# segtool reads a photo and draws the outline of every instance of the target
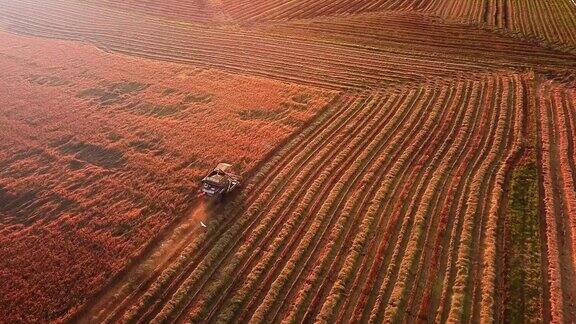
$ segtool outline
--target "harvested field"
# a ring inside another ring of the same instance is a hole
[[[535,54],[536,61],[516,63],[513,56],[502,61],[476,55],[472,57],[460,56],[456,59],[435,51],[390,46],[379,48],[297,37],[293,37],[289,34],[277,36],[232,26],[210,27],[202,25],[176,24],[135,14],[128,16],[123,12],[112,10],[98,10],[92,5],[55,0],[39,2],[27,0],[14,2],[6,1],[6,7],[0,17],[9,29],[26,34],[86,41],[93,43],[105,50],[159,60],[217,68],[236,73],[255,75],[285,81],[338,90],[355,89],[371,89],[417,83],[432,79],[451,78],[476,72],[520,68],[557,68],[554,57],[561,57],[565,68],[574,67],[576,55],[556,53],[540,49],[540,54]],[[491,53],[491,49],[484,49],[483,53]],[[496,42],[499,36],[492,35]]]
[[[571,0],[548,1],[540,0],[503,0],[469,1],[464,2],[455,0],[444,1],[440,0],[432,0],[422,7],[422,11],[452,20],[474,24],[504,33],[546,46],[557,48],[574,53],[576,49],[576,36],[573,32],[576,28],[576,4]]]
[[[170,0],[168,1],[138,0],[116,1],[110,0],[91,0],[87,1],[99,6],[106,7],[125,12],[132,12],[166,20],[187,22],[194,23],[208,23],[223,18],[220,10],[210,1],[203,0],[181,1]]]
[[[513,37],[574,53],[576,52],[576,34],[572,31],[576,30],[576,3],[572,0],[559,0],[555,1],[537,0],[477,0],[471,1],[449,0],[377,0],[373,1],[355,0],[351,1],[337,0],[327,0],[323,1],[305,0],[300,1],[264,0],[251,1],[245,0],[224,0],[223,8],[238,21],[246,23],[278,21],[303,20],[309,20],[324,16],[331,17],[344,17],[356,14],[376,12],[416,12],[447,21],[484,28]]]
[[[379,49],[394,48],[424,53],[432,53],[436,56],[456,61],[473,59],[477,62],[485,61],[503,65],[507,63],[516,68],[566,68],[573,65],[574,55],[568,54],[534,45],[528,44],[516,38],[504,37],[472,26],[446,22],[417,12],[378,12],[339,18],[329,17],[299,21],[264,23],[256,25],[257,29],[267,33],[278,35],[289,35],[300,38],[311,38],[326,42],[353,44]]]
[[[576,322],[576,42],[576,5],[572,1],[338,0],[255,0],[131,1],[0,0],[0,268],[0,322],[160,323],[207,322],[297,323],[466,322]],[[219,162],[231,162],[243,176],[242,187],[219,203],[199,194],[200,179]]]

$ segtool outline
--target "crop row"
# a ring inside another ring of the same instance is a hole
[[[477,126],[479,108],[477,102],[484,94],[485,89],[490,87],[482,86],[482,82],[474,82],[467,85],[457,97],[460,101],[453,104],[460,112],[450,131],[450,135],[443,144],[443,150],[436,153],[434,165],[442,161],[441,166],[448,163],[450,169],[455,170],[452,176],[444,173],[441,178],[439,186],[450,188],[444,197],[439,196],[433,199],[439,199],[432,208],[432,212],[438,213],[438,217],[434,218],[427,226],[427,243],[423,245],[434,244],[435,249],[424,249],[417,270],[413,271],[416,275],[412,290],[409,294],[411,298],[407,300],[405,308],[409,309],[409,315],[424,319],[430,319],[433,314],[434,307],[430,306],[432,280],[437,275],[440,253],[444,251],[443,244],[446,233],[455,215],[449,215],[450,207],[449,200],[457,198],[460,193],[459,184],[466,166],[466,158],[477,139],[473,135]],[[441,160],[448,152],[452,158],[448,161]],[[420,269],[430,269],[428,275]],[[420,292],[415,288],[423,286]],[[418,304],[421,304],[420,309],[417,314]],[[454,150],[459,153],[454,154]]]
[[[424,170],[426,177],[421,178],[428,182],[417,182],[412,190],[416,194],[409,194],[420,198],[412,199],[405,212],[412,217],[407,217],[402,221],[400,229],[400,237],[394,244],[394,250],[389,250],[387,271],[378,279],[381,283],[379,286],[377,297],[373,301],[375,305],[370,313],[370,320],[376,320],[384,316],[393,316],[397,306],[403,308],[400,300],[390,303],[390,308],[387,307],[386,299],[393,295],[397,296],[401,289],[406,289],[399,286],[393,291],[393,284],[395,276],[404,276],[400,261],[403,257],[403,254],[408,247],[408,235],[410,235],[410,222],[419,221],[413,218],[419,211],[420,199],[430,197],[426,199],[433,199],[428,195],[425,196],[427,188],[431,188],[426,184],[439,181],[440,177],[433,177],[435,171],[440,167],[439,162],[446,157],[448,146],[444,146],[443,150],[438,151],[429,167]],[[453,141],[452,152],[459,146],[454,143],[464,143],[465,135],[470,124],[470,120],[473,110],[465,110],[470,104],[476,101],[477,91],[479,84],[473,84],[472,92],[465,92],[456,101],[449,103],[454,106],[450,109],[463,109],[466,113],[464,116],[464,121],[461,128],[458,128],[458,133],[454,134],[449,139]],[[428,207],[424,205],[420,208],[432,208],[433,212],[435,205]]]
[[[462,151],[461,145],[466,144],[463,136],[457,136],[455,141],[444,141],[439,149],[432,158],[423,173],[422,179],[416,190],[419,200],[413,200],[408,209],[408,213],[410,213],[413,230],[410,232],[406,247],[404,248],[402,260],[397,270],[396,283],[390,294],[390,299],[396,301],[386,308],[384,315],[384,319],[392,319],[397,317],[398,312],[406,301],[408,285],[407,284],[408,277],[412,275],[410,269],[414,267],[419,253],[424,251],[419,248],[418,244],[425,244],[425,242],[421,242],[422,236],[426,234],[425,228],[427,228],[425,215],[431,213],[437,213],[437,193],[443,181],[445,181],[445,175],[449,166],[454,163],[457,153]],[[460,109],[465,110],[457,100],[455,108],[448,106],[450,110]],[[476,99],[476,93],[474,91],[469,98],[473,103]],[[405,223],[403,223],[401,232],[405,232]],[[464,116],[464,125],[467,124],[466,116],[470,114]],[[372,312],[372,320],[373,316],[378,313]],[[402,234],[404,238],[409,234]],[[454,104],[454,102],[449,102],[449,105]]]
[[[481,61],[463,57],[457,61],[424,51],[413,51],[409,49],[381,48],[367,48],[281,36],[272,36],[246,29],[234,30],[223,28],[210,28],[201,26],[172,24],[131,14],[127,17],[114,11],[101,10],[86,3],[69,4],[54,0],[40,4],[32,0],[8,2],[0,15],[9,20],[12,29],[35,35],[90,41],[107,50],[161,60],[222,68],[237,72],[336,89],[349,88],[364,89],[405,83],[420,82],[430,78],[448,77],[472,71],[503,69],[507,64],[494,61]],[[139,24],[130,23],[134,19],[139,19]]]
[[[576,295],[576,289],[570,284],[565,284],[573,281],[576,266],[573,253],[568,253],[567,243],[572,241],[576,234],[575,219],[576,213],[574,209],[576,193],[574,185],[575,170],[574,165],[575,160],[574,151],[574,116],[574,94],[563,87],[547,81],[539,87],[538,117],[539,141],[541,148],[540,167],[543,185],[544,210],[546,225],[546,233],[549,286],[550,291],[551,317],[554,322],[574,321],[576,314],[570,300]]]
[[[310,0],[294,1],[286,1],[278,0],[266,1],[262,0],[252,1],[239,1],[227,0],[223,2],[223,9],[230,15],[240,22],[268,21],[275,20],[309,19],[321,16],[328,16],[352,14],[385,10],[402,10],[414,8],[414,0],[402,1],[404,0],[378,0],[374,1],[352,0],[339,0],[317,1]]]
[[[393,201],[394,193],[393,188],[406,181],[412,181],[409,173],[406,178],[402,177],[408,170],[417,174],[420,165],[416,164],[417,159],[430,154],[433,147],[432,143],[437,145],[440,143],[432,140],[438,136],[438,131],[444,123],[443,119],[437,120],[438,113],[442,113],[444,118],[449,110],[443,108],[450,89],[442,88],[439,93],[441,100],[429,102],[430,115],[423,126],[418,128],[419,132],[411,136],[411,144],[402,153],[396,162],[400,168],[393,167],[391,172],[380,186],[369,206],[367,211],[352,244],[351,250],[344,261],[342,268],[328,295],[327,299],[318,315],[319,319],[328,320],[333,318],[339,304],[343,298],[346,285],[352,284],[353,275],[362,259],[364,245],[368,244],[368,239],[382,215],[387,215],[379,211],[388,195]]]
[[[434,193],[446,187],[443,185],[434,185],[434,183],[441,183],[440,179],[442,174],[442,170],[452,170],[454,167],[446,168],[439,167],[435,177],[432,173],[431,182],[427,184],[428,189],[422,192],[421,189],[416,189],[416,197],[414,203],[408,206],[407,210],[417,210],[409,213],[414,213],[414,219],[405,219],[400,229],[400,236],[405,238],[397,240],[395,251],[389,251],[390,265],[387,274],[381,283],[383,283],[377,296],[376,305],[381,305],[383,313],[378,311],[378,307],[373,308],[372,315],[372,320],[379,321],[383,319],[393,320],[399,316],[404,319],[407,316],[417,316],[418,304],[412,306],[416,309],[406,309],[405,302],[412,303],[408,300],[418,298],[417,286],[411,286],[409,289],[404,286],[408,282],[413,283],[412,279],[401,279],[404,278],[409,278],[418,274],[425,273],[426,266],[420,266],[417,271],[414,268],[414,260],[418,260],[418,253],[425,255],[428,249],[416,248],[421,244],[429,247],[429,243],[422,242],[418,235],[424,235],[421,231],[428,227],[428,231],[433,231],[434,226],[422,224],[418,226],[416,231],[408,229],[424,222],[430,222],[434,224],[434,218],[430,219],[430,212],[434,215],[438,213],[437,209],[427,209],[426,204],[422,205],[422,199],[434,199]],[[490,144],[495,140],[484,139],[484,149],[480,150],[483,156],[500,151],[493,148],[495,144]],[[489,133],[492,137],[501,135],[499,147],[503,145],[504,140],[511,137],[511,133],[507,134],[503,133],[504,126],[500,127],[501,132],[493,126],[493,131]],[[479,184],[477,188],[473,186],[475,180],[480,182],[480,177],[477,176],[472,178],[470,189],[468,189],[467,195],[470,195],[470,190],[475,188],[479,191],[484,187]],[[451,291],[452,299],[457,299],[459,293],[464,294],[471,294],[469,285],[463,292],[455,291]],[[470,170],[477,170],[482,171],[483,167],[477,168],[474,163],[466,165]],[[470,100],[472,108],[477,104],[474,95]],[[472,212],[465,212],[461,210],[457,213],[463,215],[465,220],[467,213],[469,216]],[[461,240],[461,238],[452,238],[456,242],[467,242]],[[498,124],[494,118],[494,123],[486,122],[487,124],[496,125]],[[474,204],[470,203],[467,206],[474,209]],[[478,158],[476,160],[486,163],[484,159]],[[479,211],[480,215],[485,214],[486,210]],[[463,155],[464,161],[471,156]],[[410,260],[410,255],[414,255],[415,259]],[[487,195],[487,189],[485,189],[483,196]],[[457,311],[451,305],[451,311]],[[462,151],[457,150],[452,150],[453,153]],[[484,111],[490,111],[487,106]],[[479,231],[477,226],[474,231]],[[422,257],[420,262],[425,262]],[[470,196],[466,199],[470,202]],[[479,253],[475,253],[477,259]],[[467,305],[467,309],[473,306]],[[502,162],[500,156],[498,161]],[[430,315],[430,309],[427,314]],[[507,101],[504,105],[508,105]]]
[[[329,211],[324,204],[323,211],[330,213],[329,223],[325,225],[321,235],[314,237],[315,241],[312,250],[306,252],[306,259],[298,269],[292,283],[287,287],[288,291],[282,301],[288,301],[291,296],[299,297],[303,295],[296,293],[297,283],[306,278],[307,268],[312,267],[313,263],[319,260],[318,255],[323,255],[325,250],[329,248],[333,251],[337,251],[338,238],[343,234],[347,223],[352,220],[358,207],[354,205],[366,201],[367,195],[362,194],[375,182],[374,177],[381,177],[385,165],[381,166],[382,163],[389,163],[393,152],[397,152],[398,146],[399,132],[404,132],[399,129],[399,123],[412,123],[416,121],[415,116],[408,115],[408,110],[401,108],[385,128],[386,132],[385,141],[373,142],[369,145],[376,148],[371,152],[367,151],[362,153],[355,165],[361,164],[362,171],[357,173],[352,186],[339,186],[342,190],[335,188],[331,196],[337,195],[339,205]],[[410,93],[408,98],[403,95],[404,99],[395,102],[396,109],[421,101],[423,93],[419,90],[419,93]],[[382,149],[384,145],[388,145],[388,154],[373,155]],[[377,159],[374,163],[366,163],[366,158]],[[279,310],[276,308],[272,318],[276,317]],[[341,178],[339,184],[344,184]],[[351,170],[346,173],[352,175]]]
[[[360,219],[357,215],[363,215],[362,209],[366,209],[367,204],[374,193],[374,184],[378,183],[385,173],[389,169],[394,158],[410,138],[409,134],[413,132],[417,123],[422,123],[424,119],[422,115],[422,102],[428,98],[434,99],[439,94],[431,93],[427,91],[408,101],[404,101],[401,106],[401,114],[396,117],[388,128],[393,127],[392,136],[386,146],[379,144],[375,147],[377,141],[367,146],[362,156],[370,155],[374,151],[378,152],[377,159],[369,167],[369,171],[362,180],[362,185],[352,195],[342,202],[344,206],[339,213],[335,211],[337,217],[334,224],[323,236],[307,261],[311,265],[303,264],[304,268],[299,274],[301,278],[294,278],[295,282],[290,288],[294,296],[306,300],[305,296],[310,296],[310,308],[319,308],[322,288],[327,291],[329,281],[317,276],[327,272],[331,272],[330,268],[340,266],[346,251],[344,242],[351,237],[353,232],[357,230]],[[310,283],[317,281],[317,286],[308,286],[306,290],[297,291],[296,283],[301,285],[302,281]],[[416,104],[420,107],[412,112],[406,108]],[[306,277],[307,271],[312,271],[310,276]],[[399,127],[400,123],[407,127]],[[334,257],[325,257],[330,254]],[[307,266],[312,270],[306,270]]]
[[[367,303],[371,303],[370,298],[370,291],[377,279],[378,274],[380,273],[379,269],[384,259],[386,248],[393,238],[390,230],[392,225],[397,223],[399,219],[402,202],[408,195],[411,190],[411,186],[407,185],[397,188],[400,199],[395,199],[394,204],[389,204],[385,210],[391,210],[393,213],[388,222],[387,229],[383,234],[377,236],[376,242],[380,242],[372,248],[362,264],[356,281],[352,287],[359,299],[352,311],[354,297],[350,298],[346,306],[347,312],[342,312],[339,318],[353,316],[355,321],[361,321],[366,315],[366,307]],[[461,106],[456,109],[442,109],[451,113],[443,123],[440,135],[435,137],[433,144],[429,145],[429,152],[440,146],[435,156],[439,156],[441,151],[453,143],[454,131],[459,128],[456,126],[461,123],[464,110]],[[454,98],[460,98],[456,100],[465,100],[465,84],[457,84],[452,92],[450,96],[445,98],[445,106],[453,103]],[[418,172],[425,166],[421,163],[418,163],[411,173]],[[406,178],[398,180],[400,184],[407,182]],[[425,153],[420,158],[424,157],[429,153]],[[436,164],[432,160],[431,164]]]
[[[507,176],[514,165],[517,161],[524,150],[525,140],[524,117],[527,112],[524,108],[526,104],[523,102],[524,92],[523,85],[518,76],[513,76],[515,100],[513,128],[509,131],[513,139],[512,147],[503,163],[499,168],[496,174],[494,186],[490,196],[490,202],[486,224],[486,230],[483,248],[482,262],[483,268],[478,274],[477,280],[481,281],[480,298],[480,304],[479,313],[480,321],[485,322],[494,321],[496,288],[497,264],[497,243],[498,227],[501,223],[501,219],[503,211],[503,200],[506,194]]]
[[[215,13],[210,6],[202,1],[165,1],[161,2],[149,1],[138,1],[130,0],[121,2],[106,0],[89,0],[93,3],[103,7],[108,7],[114,10],[118,10],[124,12],[128,11],[141,13],[158,17],[170,20],[180,20],[188,22],[201,23],[205,23],[212,20]]]
[[[534,0],[525,1],[519,0],[463,1],[450,0],[446,1],[432,0],[423,7],[422,11],[441,17],[463,22],[470,22],[497,29],[522,38],[535,40],[552,47],[574,53],[576,49],[576,35],[572,32],[576,27],[576,7],[573,1],[569,0],[552,1]]]
[[[496,33],[480,30],[473,26],[463,26],[456,23],[442,22],[432,19],[424,14],[416,12],[387,12],[345,17],[336,20],[328,18],[257,25],[257,30],[280,35],[296,35],[300,37],[313,37],[374,47],[396,47],[422,51],[431,51],[443,56],[473,57],[480,62],[489,62],[495,60],[504,60],[515,66],[529,66],[544,65],[566,68],[574,59],[573,55],[550,50],[512,37],[505,37]]]
[[[469,291],[472,297],[469,303],[470,311],[469,317],[475,321],[480,316],[480,301],[488,298],[481,295],[481,287],[483,284],[481,275],[486,263],[482,258],[483,253],[485,249],[493,249],[492,245],[487,247],[482,243],[486,240],[486,230],[490,220],[489,217],[490,209],[492,194],[496,189],[498,178],[498,168],[508,169],[513,160],[508,161],[508,155],[516,155],[509,152],[513,149],[512,143],[517,140],[514,136],[514,129],[516,117],[522,117],[522,113],[515,110],[517,108],[515,99],[518,94],[515,90],[514,81],[516,81],[512,78],[503,80],[504,84],[502,95],[507,101],[501,103],[503,109],[500,118],[505,118],[506,121],[501,128],[496,128],[495,136],[500,146],[492,145],[487,157],[492,163],[480,165],[480,170],[484,171],[483,166],[487,164],[485,176],[489,179],[480,188],[480,196],[486,198],[478,201],[478,213],[482,215],[487,215],[481,218],[479,225],[480,229],[477,234],[472,237],[471,252],[475,257],[472,262],[481,265],[474,268],[470,271],[468,280],[472,282],[470,286]],[[500,164],[496,164],[495,159],[499,159]],[[499,205],[496,208],[500,210],[503,206]]]
[[[475,270],[472,266],[473,258],[478,257],[475,253],[475,247],[480,243],[476,241],[483,230],[477,221],[483,221],[483,217],[478,219],[477,215],[484,215],[486,188],[491,185],[491,178],[489,170],[494,168],[500,147],[504,144],[503,140],[505,128],[509,120],[507,101],[502,103],[498,100],[508,100],[508,84],[502,84],[503,80],[496,80],[501,85],[497,89],[495,100],[490,101],[495,111],[489,124],[488,138],[481,144],[475,165],[475,173],[473,173],[467,188],[467,196],[461,221],[460,244],[456,253],[454,282],[450,287],[452,294],[448,316],[450,320],[463,317],[464,310],[472,306],[464,303],[471,300],[472,288],[470,284],[470,278]],[[498,140],[494,146],[494,140]]]

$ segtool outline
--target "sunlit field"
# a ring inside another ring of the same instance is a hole
[[[576,4],[571,0],[299,0],[123,1],[101,0],[0,0],[0,301],[0,323],[61,322],[102,323],[316,322],[320,323],[443,322],[576,322]],[[203,178],[222,161],[231,164],[241,184],[217,197],[210,197],[203,188]]]

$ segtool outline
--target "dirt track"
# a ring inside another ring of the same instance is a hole
[[[131,261],[131,265],[115,278],[101,293],[96,296],[88,308],[84,308],[77,316],[78,321],[83,323],[106,322],[115,322],[119,320],[118,316],[110,316],[121,314],[134,304],[156,279],[166,267],[173,263],[187,245],[205,233],[208,230],[201,226],[200,222],[209,223],[208,219],[212,213],[208,208],[214,208],[211,203],[200,196],[187,214],[165,230],[163,234],[150,244],[138,259]]]

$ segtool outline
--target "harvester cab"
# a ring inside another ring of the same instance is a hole
[[[232,165],[225,163],[219,163],[207,176],[202,179],[202,193],[217,200],[221,200],[225,194],[229,193],[240,186],[241,182],[241,178],[232,172]]]

